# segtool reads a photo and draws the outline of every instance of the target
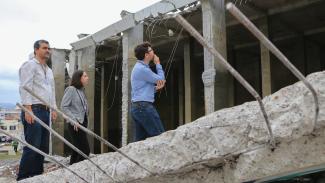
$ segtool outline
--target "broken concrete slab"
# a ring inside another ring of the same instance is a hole
[[[229,183],[240,182],[244,180],[249,180],[282,172],[310,166],[316,163],[325,163],[324,155],[325,149],[324,142],[325,114],[325,72],[318,72],[307,77],[317,91],[320,102],[320,113],[315,132],[312,136],[314,115],[314,103],[312,95],[306,87],[300,82],[282,89],[272,95],[268,96],[263,99],[271,124],[275,139],[279,144],[273,152],[268,145],[269,137],[264,119],[256,102],[247,102],[242,105],[217,111],[209,115],[171,131],[166,132],[156,137],[130,144],[120,149],[125,153],[135,159],[157,175],[153,176],[117,153],[110,153],[98,155],[92,159],[117,180],[123,182],[216,182],[214,181]],[[21,182],[83,182],[68,171],[62,169],[25,180]],[[101,182],[110,182],[110,180],[98,171],[87,160],[73,165],[69,167],[90,181]]]
[[[276,175],[281,173],[285,173],[309,167],[319,165],[325,163],[325,134],[324,129],[320,129],[316,131],[317,136],[303,136],[299,138],[289,142],[281,142],[275,150],[273,151],[267,148],[263,148],[247,153],[240,155],[235,161],[224,166],[224,171],[225,177],[224,182],[230,183],[233,182],[242,182],[256,179],[261,178],[272,175]]]

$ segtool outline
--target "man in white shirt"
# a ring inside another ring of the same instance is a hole
[[[19,70],[19,75],[20,83],[19,90],[22,104],[30,111],[48,125],[50,120],[50,113],[52,119],[55,120],[57,115],[55,111],[50,112],[50,109],[41,102],[26,91],[23,87],[27,87],[40,96],[47,102],[56,107],[55,92],[55,85],[52,70],[48,67],[47,62],[50,57],[50,51],[49,42],[45,40],[39,40],[34,43],[34,57],[22,64]],[[44,152],[48,154],[49,148],[49,132],[38,123],[34,121],[33,117],[28,114],[29,113],[22,112],[21,116],[24,129],[25,140],[32,145]],[[17,177],[17,181],[37,175],[42,174],[43,170],[44,156],[37,153],[27,147],[24,147]]]

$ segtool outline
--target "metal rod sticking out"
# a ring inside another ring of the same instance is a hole
[[[251,85],[233,68],[217,50],[209,43],[204,39],[200,33],[179,14],[175,14],[171,16],[188,31],[201,45],[208,49],[208,51],[218,58],[222,65],[240,82],[250,93],[258,102],[267,126],[268,131],[270,138],[270,143],[273,149],[275,146],[275,142],[270,124],[270,123],[260,96],[259,95]]]
[[[298,79],[302,81],[305,85],[311,92],[314,98],[315,104],[315,116],[313,124],[313,129],[315,129],[317,123],[319,112],[319,102],[316,91],[313,87],[306,79],[302,73],[296,68],[280,50],[262,33],[245,15],[232,3],[228,3],[226,6],[227,10],[242,24],[265,46],[267,48],[287,67]]]
[[[112,177],[98,165],[94,162],[85,154],[80,150],[72,144],[69,142],[63,137],[54,130],[52,129],[36,116],[26,108],[20,104],[19,103],[15,104],[20,107],[24,112],[26,112],[33,117],[33,119],[37,122],[43,127],[49,131],[51,132],[62,141],[71,148],[79,154],[89,161],[95,166],[102,172],[110,178],[111,180],[116,181],[113,177]]]
[[[45,105],[52,109],[53,110],[58,112],[58,114],[59,114],[70,123],[74,125],[77,125],[78,127],[79,128],[88,134],[94,137],[98,140],[102,142],[106,145],[122,155],[123,156],[128,159],[147,172],[152,175],[155,175],[155,173],[151,172],[151,171],[144,167],[138,162],[127,155],[120,150],[112,144],[103,138],[99,136],[90,130],[84,127],[75,121],[65,114],[60,110],[56,107],[54,107],[48,103],[32,91],[27,87],[25,85],[23,88],[33,96],[39,100]]]
[[[12,135],[1,129],[0,128],[0,133],[2,133],[18,141],[29,148],[38,153],[50,159],[51,160],[55,163],[71,172],[71,173],[75,175],[85,182],[89,183],[89,182],[72,170],[68,167],[62,163],[58,161],[53,157],[41,151],[35,147],[31,145],[25,141],[18,138]]]

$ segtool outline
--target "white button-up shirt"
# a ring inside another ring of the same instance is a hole
[[[41,104],[43,103],[40,101],[25,90],[24,91],[23,87],[26,86],[43,99],[47,102],[51,104],[52,106],[56,107],[55,92],[55,85],[53,73],[52,71],[46,64],[42,65],[35,57],[24,63],[22,65],[19,70],[19,78],[20,82],[19,89],[21,100],[21,101],[23,105]]]

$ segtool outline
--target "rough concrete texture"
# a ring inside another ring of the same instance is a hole
[[[312,136],[314,113],[314,102],[311,94],[305,86],[300,82],[285,88],[263,99],[278,146],[272,152],[268,145],[269,136],[257,102],[249,102],[242,105],[221,110],[199,119],[193,122],[144,141],[130,144],[120,149],[124,152],[158,175],[152,177],[148,173],[117,153],[110,153],[99,155],[92,159],[96,162],[116,179],[122,182],[218,182],[233,183],[297,169],[325,162],[325,140],[324,136],[325,118],[325,72],[318,72],[307,77],[317,91],[320,102],[320,114],[315,132]],[[62,169],[29,179],[22,182],[83,182],[66,170]],[[86,160],[70,167],[88,180],[98,182],[111,182],[111,180],[99,172]]]

